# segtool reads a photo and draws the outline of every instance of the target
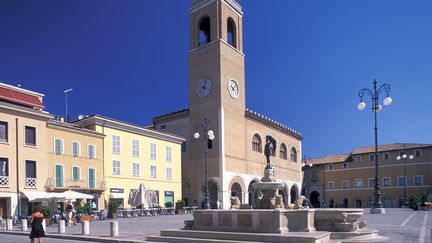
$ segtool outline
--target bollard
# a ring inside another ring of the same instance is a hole
[[[84,235],[88,235],[89,233],[89,221],[83,221],[82,224],[82,234]]]
[[[12,219],[7,219],[6,224],[6,230],[13,230],[13,223]]]
[[[62,234],[65,233],[65,220],[59,220],[58,227],[58,233]]]
[[[118,236],[118,221],[114,221],[110,222],[110,235],[111,237]]]
[[[43,219],[42,224],[44,230],[46,233],[46,221],[47,220]]]
[[[28,227],[27,219],[21,219],[21,231],[27,231],[28,229],[28,228],[27,225]]]

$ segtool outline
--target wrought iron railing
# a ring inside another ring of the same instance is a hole
[[[7,187],[11,186],[9,184],[9,176],[0,176],[0,187]]]
[[[25,178],[25,187],[32,188],[36,188],[37,186],[37,178]]]

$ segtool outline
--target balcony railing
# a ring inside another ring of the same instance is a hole
[[[25,187],[32,188],[36,188],[37,186],[37,178],[25,178]]]
[[[77,189],[98,190],[106,190],[106,181],[100,181],[96,182],[95,187],[89,187],[89,184],[87,180],[82,180],[84,179],[78,180],[68,179],[64,181],[64,185],[60,187],[55,184],[55,177],[50,177],[52,178],[48,178],[45,187],[48,188],[46,189],[51,191],[59,188],[64,189]]]
[[[11,186],[9,184],[9,176],[0,176],[0,187],[7,187]]]

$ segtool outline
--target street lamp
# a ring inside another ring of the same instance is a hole
[[[210,129],[210,125],[207,119],[205,118],[203,123],[198,123],[196,131],[194,134],[194,138],[197,139],[200,137],[200,133],[198,132],[198,128],[200,127],[202,128],[204,132],[205,150],[205,192],[204,205],[204,209],[210,209],[209,197],[208,182],[208,140],[214,140],[215,138],[213,130]]]
[[[371,97],[372,101],[372,110],[374,113],[374,119],[375,125],[374,129],[375,145],[375,183],[374,202],[371,209],[371,214],[380,214],[385,213],[385,209],[382,206],[381,197],[378,168],[379,163],[378,150],[378,138],[377,117],[377,113],[381,111],[383,107],[379,103],[379,96],[382,91],[385,91],[387,95],[383,102],[384,105],[389,105],[392,103],[392,99],[389,97],[390,85],[385,83],[377,89],[377,82],[374,78],[373,85],[373,91],[366,88],[359,90],[358,95],[360,97],[360,101],[357,107],[359,110],[363,110],[366,106],[366,104],[363,100],[364,95],[367,94]]]
[[[404,201],[402,206],[403,208],[407,208],[408,207],[407,196],[407,185],[406,168],[406,160],[408,159],[412,160],[414,157],[413,155],[409,155],[409,156],[405,153],[405,149],[402,154],[396,157],[398,158],[395,159],[399,160],[403,159],[404,161]]]
[[[65,96],[65,100],[66,116],[66,121],[69,122],[69,118],[68,107],[68,93],[74,90],[71,87],[70,89],[64,90]]]

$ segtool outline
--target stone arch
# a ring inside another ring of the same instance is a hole
[[[298,199],[299,193],[299,189],[297,185],[295,184],[291,187],[290,192],[290,202],[291,204],[294,203],[295,200]]]
[[[287,149],[285,144],[283,142],[280,146],[279,153],[279,157],[284,160],[287,160]]]
[[[243,195],[246,190],[245,185],[243,179],[238,176],[236,176],[232,178],[229,184],[228,190],[230,191],[230,196],[233,196],[233,193],[239,198],[241,203],[245,202],[244,201]]]
[[[210,23],[210,19],[208,16],[204,16],[199,22],[198,27],[199,30],[198,35],[198,45],[201,46],[205,45],[210,42],[211,36],[210,28],[211,24]]]
[[[291,149],[290,160],[293,162],[297,162],[297,151],[295,147],[292,147]]]
[[[255,178],[252,180],[251,181],[248,186],[248,204],[252,206],[253,204],[254,206],[255,198],[256,200],[254,193],[253,185],[254,183],[258,183],[259,181],[259,179]]]
[[[312,191],[309,196],[311,205],[315,208],[319,208],[320,206],[320,193],[316,191]]]
[[[228,44],[229,44],[235,48],[237,47],[237,30],[235,22],[231,17],[228,17],[227,22],[227,40]]]
[[[252,151],[253,151],[257,152],[262,153],[262,141],[261,136],[257,133],[255,133],[252,138]]]

